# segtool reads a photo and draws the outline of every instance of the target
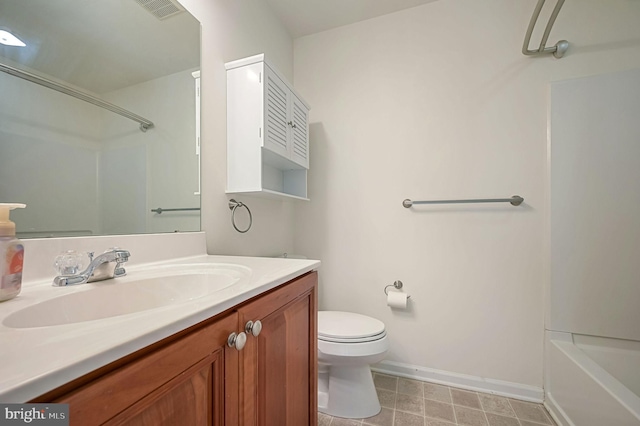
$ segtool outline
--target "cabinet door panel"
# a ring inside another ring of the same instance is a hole
[[[179,425],[207,426],[211,424],[212,406],[210,399],[212,386],[212,374],[216,363],[222,362],[219,351],[211,362],[201,363],[195,371],[186,372],[186,377],[180,377],[180,383],[171,383],[146,397],[129,409],[105,424],[111,426],[121,425],[134,426]]]
[[[265,77],[264,120],[264,147],[286,158],[289,156],[288,149],[288,142],[289,126],[287,123],[287,110],[289,91],[287,87],[269,68],[265,66]]]
[[[284,426],[315,425],[317,421],[317,364],[316,293],[317,273],[312,273],[239,309],[241,324],[251,320],[260,320],[262,324],[262,331],[258,337],[249,337],[246,347],[240,354],[242,367],[242,391],[244,408],[241,412],[243,425]]]
[[[308,111],[306,107],[296,96],[292,96],[292,122],[294,125],[292,132],[291,159],[298,164],[308,169],[309,167],[309,145],[308,122]]]
[[[238,314],[231,314],[207,326],[193,332],[96,379],[79,388],[51,401],[70,404],[70,424],[82,426],[99,425],[107,423],[116,424],[151,425],[173,424],[216,425],[238,425],[238,382],[232,378],[237,377],[239,364],[238,352],[227,347],[227,338],[230,333],[237,330]],[[190,421],[174,423],[170,420],[187,415]],[[229,420],[223,423],[226,416]],[[231,380],[224,379],[231,376]]]
[[[259,425],[300,425],[308,423],[309,415],[309,402],[308,383],[304,387],[300,386],[309,377],[309,309],[310,297],[305,297],[289,305],[281,311],[268,316],[263,323],[263,332],[258,338],[258,395],[263,397],[258,399]]]

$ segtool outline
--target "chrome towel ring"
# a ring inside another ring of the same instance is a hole
[[[252,224],[252,214],[250,210],[246,204],[239,202],[234,199],[229,199],[229,208],[232,212],[231,222],[233,226],[236,231],[241,233],[245,233],[251,228]],[[238,228],[235,222],[235,218],[236,210],[240,207],[245,207],[249,215],[249,223],[248,227],[244,230]]]

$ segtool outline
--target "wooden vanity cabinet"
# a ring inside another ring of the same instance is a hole
[[[247,331],[247,343],[244,349],[239,352],[241,377],[241,399],[240,424],[244,426],[290,426],[315,425],[317,421],[317,298],[316,293],[317,273],[314,272],[265,297],[256,300],[238,309],[240,323],[245,327],[249,321],[261,321],[262,329],[257,338]]]
[[[296,426],[317,425],[317,272],[311,272],[202,323],[137,352],[37,398],[29,402],[53,402],[70,404],[70,425],[86,426],[95,425],[177,426],[224,425]],[[227,346],[229,334],[243,331],[248,320],[262,322],[262,329],[258,337],[248,333],[245,347],[240,350]]]

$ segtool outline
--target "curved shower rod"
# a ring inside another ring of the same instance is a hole
[[[529,50],[529,45],[533,30],[538,19],[541,11],[546,0],[538,0],[538,2],[532,16],[525,38],[523,45],[522,52],[524,55],[531,56],[552,53],[554,57],[559,58],[563,57],[569,46],[569,42],[565,40],[558,41],[555,46],[550,47],[546,47],[546,45],[550,32],[563,4],[565,0],[558,0],[555,7],[552,12],[546,27],[538,50]]]
[[[8,74],[37,84],[84,101],[105,109],[137,122],[141,131],[145,132],[149,129],[154,127],[154,123],[134,113],[98,98],[70,87],[53,81],[29,72],[0,63],[0,71],[4,72]]]

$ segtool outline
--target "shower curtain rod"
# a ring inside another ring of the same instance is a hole
[[[559,58],[563,57],[569,46],[569,42],[565,40],[558,41],[555,46],[549,47],[545,47],[552,28],[565,0],[558,0],[552,12],[546,27],[538,50],[529,50],[529,45],[533,30],[538,19],[541,11],[546,0],[538,0],[538,2],[532,16],[525,38],[523,45],[522,52],[524,55],[531,56],[552,53],[554,57]]]
[[[112,104],[95,97],[72,88],[17,68],[0,63],[0,70],[6,73],[26,80],[71,96],[110,111],[137,122],[140,124],[140,131],[145,132],[150,128],[154,127],[154,123],[138,115]]]

